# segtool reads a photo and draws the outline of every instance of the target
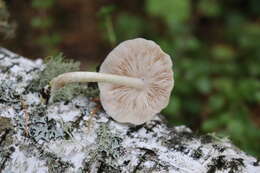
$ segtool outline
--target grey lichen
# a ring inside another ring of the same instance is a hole
[[[38,105],[31,107],[29,111],[28,109],[27,112],[30,121],[26,122],[24,116],[25,112],[24,111],[19,114],[16,118],[17,126],[18,127],[20,128],[22,133],[26,136],[27,135],[36,142],[38,142],[42,140],[46,142],[52,140],[62,139],[65,138],[66,134],[62,128],[57,126],[57,122],[56,121],[52,119],[48,119],[46,115],[46,110],[47,110],[46,106],[42,105]],[[26,130],[26,126],[28,126],[28,134],[25,134]]]
[[[10,118],[0,117],[0,171],[1,173],[1,169],[4,168],[7,161],[10,160],[10,155],[14,152],[14,148],[12,146],[13,142],[14,128],[11,122],[11,120]]]
[[[71,163],[64,161],[63,162],[61,158],[59,158],[53,154],[48,152],[44,152],[43,150],[43,155],[41,157],[45,159],[46,159],[46,161],[48,168],[48,172],[55,173],[65,172],[67,168],[71,167],[72,165]]]
[[[16,92],[15,88],[15,84],[16,82],[12,80],[7,81],[5,80],[1,80],[0,83],[0,103],[4,103],[2,102],[9,103],[15,103],[19,101],[20,97],[20,95]]]
[[[0,133],[8,129],[12,129],[13,127],[12,122],[11,124],[11,119],[9,118],[4,117],[0,117]]]
[[[222,155],[221,155],[217,157],[212,159],[212,161],[209,165],[208,163],[209,171],[208,169],[207,173],[214,173],[218,171],[223,171],[229,169],[229,173],[242,173],[243,171],[244,166],[245,166],[242,158],[233,158],[230,160],[226,160],[226,156]]]

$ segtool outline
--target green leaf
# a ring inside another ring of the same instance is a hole
[[[224,96],[220,95],[214,95],[210,97],[209,100],[209,108],[213,110],[214,112],[220,110],[224,107],[225,103],[225,99]]]
[[[54,5],[55,1],[56,0],[33,0],[32,3],[32,7],[36,8],[40,8],[45,9],[50,8]]]
[[[172,96],[168,105],[167,108],[164,109],[163,113],[167,114],[168,115],[173,115],[173,116],[178,113],[181,107],[180,99],[178,97],[174,96]]]
[[[260,15],[260,7],[259,9],[260,5],[260,1],[258,0],[250,0],[249,2],[251,10],[251,12],[255,14],[256,15]]]
[[[108,6],[104,6],[99,10],[98,15],[104,17],[111,15],[111,12],[112,14],[115,10],[117,8],[113,5],[106,5]]]
[[[147,12],[153,16],[157,16],[161,17],[171,26],[175,25],[176,23],[180,23],[184,22],[188,20],[190,16],[191,7],[190,0],[147,0],[146,3],[146,8]]]
[[[221,13],[221,9],[219,5],[220,3],[216,0],[201,0],[200,2],[199,0],[199,4],[198,7],[201,13],[205,15],[206,16],[211,17],[215,17],[220,15]]]
[[[250,49],[255,48],[253,49],[258,49],[260,44],[260,24],[256,23],[249,23],[245,25],[241,28],[241,32],[242,30],[240,37],[238,39],[239,43],[242,49],[243,48]]]
[[[233,59],[235,54],[232,48],[228,46],[224,45],[217,45],[213,47],[212,50],[212,54],[215,59],[220,60],[229,60]]]
[[[118,16],[117,21],[115,25],[115,29],[116,33],[120,36],[119,39],[120,40],[125,40],[134,38],[138,37],[142,34],[144,26],[143,24],[144,22],[141,18],[133,15],[130,15],[126,13],[123,13]]]
[[[202,77],[196,80],[196,85],[199,91],[204,94],[209,94],[211,91],[211,85],[212,87],[211,82],[207,77]]]
[[[186,110],[191,113],[197,115],[195,114],[199,114],[199,111],[200,113],[202,107],[201,106],[200,100],[198,100],[194,98],[190,98],[186,100],[184,105],[182,106],[185,106]]]
[[[36,28],[38,28],[45,29],[50,27],[53,23],[52,19],[50,18],[34,17],[33,19],[32,17],[31,24],[32,26]]]
[[[215,117],[205,121],[202,126],[202,129],[206,131],[214,131],[220,128],[223,130],[225,129],[222,127],[226,127],[226,125],[232,121],[230,112],[225,112],[223,113],[222,113],[216,116]]]
[[[244,100],[252,102],[256,101],[256,103],[258,99],[257,96],[257,92],[259,92],[260,90],[260,81],[255,80],[251,79],[242,79],[244,80],[240,80],[237,87],[239,91],[239,92],[243,98]]]
[[[54,33],[49,35],[44,35],[38,38],[40,39],[37,40],[38,44],[45,45],[57,45],[61,40],[61,38],[59,34]]]

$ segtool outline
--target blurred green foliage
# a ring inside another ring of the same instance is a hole
[[[190,0],[164,0],[160,2],[157,1],[159,0],[148,0],[150,1],[146,3],[146,8],[147,12],[151,15],[158,16],[162,17],[169,25],[173,25],[178,23],[181,22],[185,21],[189,18],[190,14],[190,9],[191,3],[190,5]]]
[[[200,0],[195,3],[190,0],[146,0],[144,5],[145,15],[135,14],[129,12],[123,11],[117,14],[113,24],[115,29],[118,42],[137,37],[143,37],[154,40],[160,44],[166,52],[170,54],[173,60],[174,64],[175,87],[169,105],[163,112],[169,119],[172,124],[185,124],[192,127],[196,130],[203,132],[216,132],[220,135],[229,136],[234,142],[237,145],[248,152],[257,156],[260,156],[260,86],[260,26],[259,19],[260,9],[258,0],[249,0],[244,6],[242,1],[236,1]]]
[[[5,38],[10,38],[14,37],[15,33],[15,29],[16,27],[15,23],[9,21],[9,19],[10,15],[5,3],[5,1],[1,0],[0,1],[0,33],[2,36],[3,34]]]
[[[35,15],[31,18],[31,27],[35,30],[37,31],[37,35],[35,39],[33,42],[43,49],[43,52],[50,55],[51,54],[55,54],[59,52],[58,45],[61,41],[61,37],[59,33],[54,31],[53,32],[54,18],[50,12],[52,10],[55,8],[56,0],[32,0],[31,2],[31,6],[34,11],[35,11]]]
[[[98,14],[101,20],[101,22],[99,23],[103,24],[102,27],[105,28],[106,31],[104,32],[103,37],[104,37],[108,40],[111,45],[111,46],[115,46],[116,42],[116,37],[114,29],[112,22],[111,14],[112,14],[115,9],[115,6],[111,5],[110,6],[106,6],[102,8],[99,10],[99,14]]]

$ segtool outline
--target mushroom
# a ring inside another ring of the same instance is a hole
[[[107,114],[117,121],[123,123],[130,123],[136,125],[142,124],[152,119],[158,113],[167,106],[174,83],[173,79],[172,64],[170,56],[163,52],[159,46],[155,42],[141,38],[130,40],[128,40],[121,43],[110,52],[102,64],[99,73],[91,72],[71,72],[62,74],[53,79],[50,83],[52,92],[68,83],[79,82],[99,82],[98,84],[100,91],[100,97],[101,103]]]

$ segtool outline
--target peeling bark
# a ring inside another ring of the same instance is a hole
[[[29,85],[36,78],[38,73],[44,67],[41,60],[31,61],[2,48],[0,52],[0,173],[21,172],[74,172],[78,173],[85,172],[156,172],[204,173],[226,172],[233,173],[241,172],[256,173],[260,172],[259,160],[245,153],[237,148],[228,140],[219,140],[209,135],[196,136],[188,127],[180,126],[168,128],[160,114],[153,120],[143,125],[134,127],[124,124],[117,123],[108,116],[90,97],[78,96],[68,102],[62,102],[46,105],[41,100],[41,93],[31,91]],[[91,115],[94,109],[95,115]]]

